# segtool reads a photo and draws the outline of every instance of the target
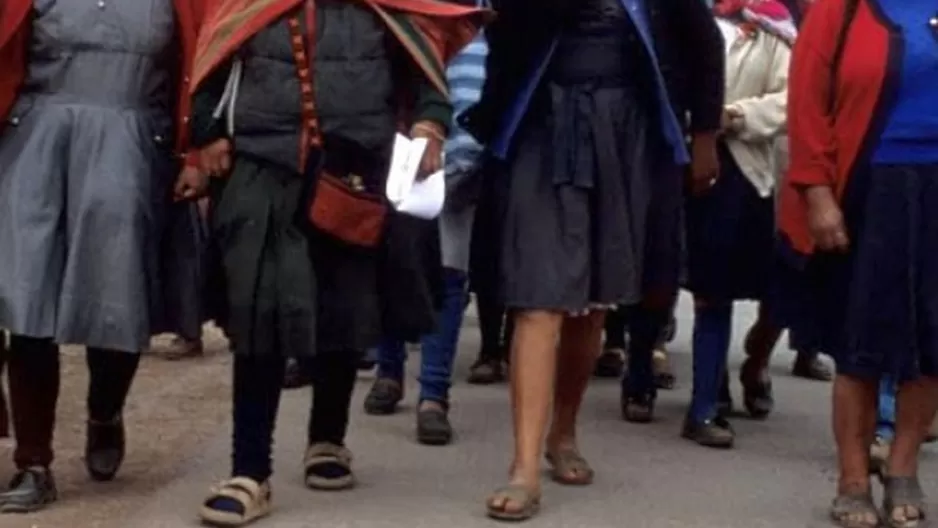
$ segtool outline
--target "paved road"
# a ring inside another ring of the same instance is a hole
[[[599,381],[590,389],[583,416],[582,440],[584,452],[599,471],[593,487],[567,490],[547,483],[541,516],[526,525],[535,528],[588,527],[671,528],[793,528],[827,526],[825,512],[833,488],[832,453],[828,423],[829,397],[827,384],[797,380],[786,375],[791,356],[780,352],[774,366],[778,404],[776,413],[765,423],[737,420],[738,448],[727,452],[706,450],[679,438],[678,432],[688,393],[690,312],[685,301],[680,310],[679,333],[673,345],[680,385],[674,391],[661,394],[657,422],[643,427],[619,420],[617,384]],[[260,525],[272,528],[439,528],[472,528],[496,526],[485,518],[481,502],[488,491],[504,482],[510,442],[509,406],[505,387],[475,388],[463,382],[478,343],[477,330],[471,322],[464,336],[453,396],[452,418],[459,435],[454,445],[440,448],[418,446],[413,439],[413,381],[403,413],[392,417],[368,417],[361,412],[361,402],[371,380],[363,379],[358,388],[350,437],[361,487],[346,493],[312,493],[302,487],[300,471],[309,392],[291,392],[283,403],[276,448],[275,514]],[[208,486],[228,471],[229,445],[226,426],[169,486],[156,490],[136,516],[114,526],[141,528],[184,528],[197,525],[193,515]],[[740,307],[736,325],[738,338],[753,317],[752,307]],[[935,456],[929,453],[925,471],[928,490],[936,490]]]

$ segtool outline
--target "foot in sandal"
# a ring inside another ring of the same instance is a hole
[[[554,481],[563,485],[582,486],[592,484],[594,476],[594,471],[575,446],[561,446],[548,449],[545,457],[551,466],[551,476]]]
[[[355,485],[355,478],[351,468],[352,456],[350,450],[345,447],[329,443],[315,443],[308,448],[304,459],[305,481],[307,487],[318,490],[331,491],[345,490],[351,488]]]
[[[209,496],[204,502],[200,511],[201,519],[206,525],[225,528],[235,528],[245,526],[269,514],[271,509],[271,491],[269,482],[260,483],[250,478],[244,477],[235,477],[221,483],[213,488]]]
[[[833,501],[830,512],[832,521],[842,528],[877,528],[880,522],[878,511],[873,501],[872,496],[868,490],[855,492],[849,491],[841,491]]]
[[[884,489],[883,508],[886,524],[890,528],[917,528],[924,525],[926,517],[924,502],[924,496],[918,478],[914,477],[887,477],[883,478]]]
[[[517,522],[527,520],[533,517],[540,511],[540,490],[535,487],[519,482],[514,482],[493,492],[486,501],[487,516],[496,520]]]

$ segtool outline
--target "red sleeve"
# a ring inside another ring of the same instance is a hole
[[[843,17],[844,0],[825,0],[814,5],[805,20],[794,48],[790,69],[788,100],[788,123],[790,143],[790,164],[786,179],[787,184],[798,186],[832,185],[836,179],[836,138],[832,109],[828,108],[832,79],[831,64],[837,37]]]
[[[0,64],[4,64],[0,71],[0,130],[2,130],[12,108],[17,99],[20,87],[24,79],[26,71],[26,56],[28,32],[25,25],[15,32],[8,42],[0,50]]]

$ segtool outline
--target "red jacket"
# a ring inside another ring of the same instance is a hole
[[[890,38],[890,33],[875,6],[875,0],[861,0],[847,35],[834,88],[834,109],[828,109],[833,79],[831,68],[837,38],[844,22],[845,0],[824,0],[813,4],[801,28],[792,57],[789,81],[788,117],[790,164],[779,190],[779,227],[785,239],[797,253],[808,254],[813,252],[814,244],[807,225],[807,208],[798,188],[806,186],[830,185],[840,200],[851,173],[868,154],[866,145],[878,136],[884,103],[893,93],[898,78],[897,65],[900,51]]]
[[[30,14],[34,0],[3,0],[0,4],[0,62],[3,66],[0,70],[0,124],[5,121],[18,96],[18,92],[26,74],[28,38],[30,26]],[[182,57],[178,65],[181,82],[176,103],[177,119],[176,128],[177,152],[184,152],[187,141],[190,103],[189,92],[189,78],[196,47],[198,31],[206,9],[207,0],[174,0],[175,11],[178,28],[177,33],[181,39]]]

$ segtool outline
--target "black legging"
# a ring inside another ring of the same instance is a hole
[[[9,354],[9,377],[11,410],[17,447],[14,456],[16,466],[20,469],[32,466],[49,466],[53,458],[52,443],[55,424],[55,415],[60,383],[60,368],[59,347],[50,340],[13,335],[11,339]],[[97,422],[109,422],[120,416],[140,361],[140,354],[96,348],[87,348],[86,361],[89,371],[89,385],[87,397],[88,419]]]
[[[278,355],[256,356],[236,355],[234,363],[233,442],[232,476],[244,476],[259,482],[266,481],[272,474],[272,451],[273,437],[282,389],[286,360]],[[313,359],[300,361],[301,368],[310,368],[313,385],[313,399],[308,426],[308,444],[325,442],[344,446],[349,419],[350,405],[357,374],[358,353],[349,351],[333,353],[322,352]]]
[[[615,348],[620,349],[626,349],[626,335],[628,323],[628,319],[630,307],[621,304],[617,309],[608,311],[605,318],[605,343],[604,348],[609,349]]]
[[[479,360],[507,360],[507,352],[510,346],[514,328],[514,320],[498,300],[496,292],[476,291],[476,302],[481,338],[481,348],[479,356]]]
[[[6,341],[6,337],[0,332],[0,438],[7,438],[9,435],[9,415],[3,380],[3,375],[5,371],[5,367],[8,360],[8,351]]]

